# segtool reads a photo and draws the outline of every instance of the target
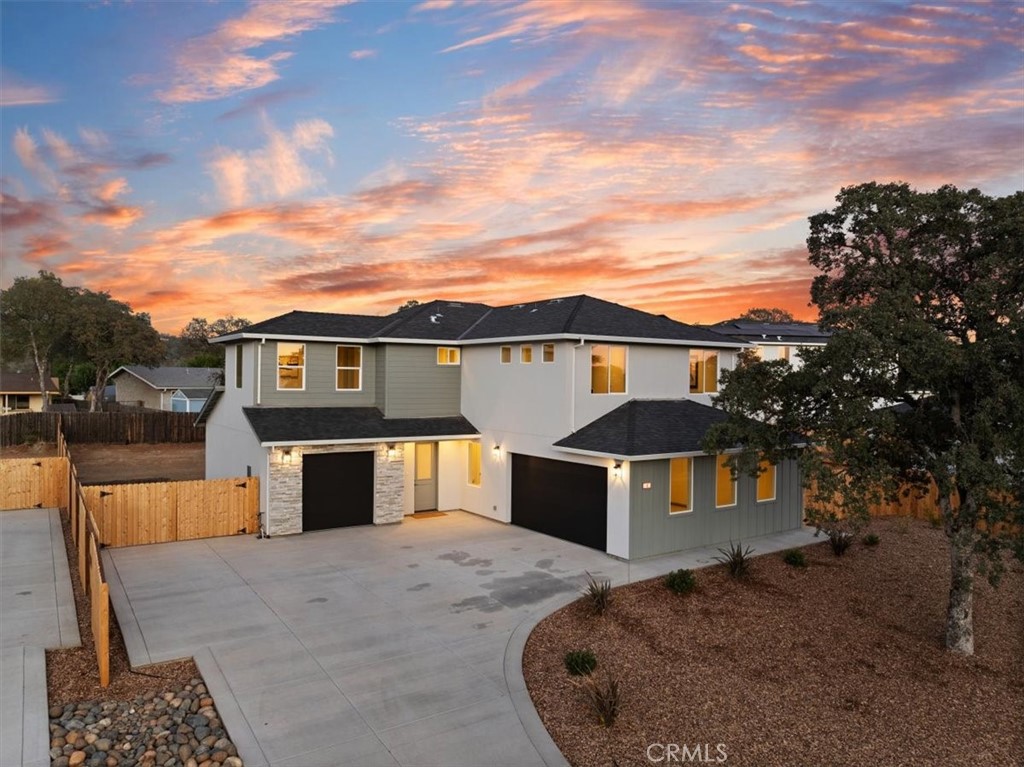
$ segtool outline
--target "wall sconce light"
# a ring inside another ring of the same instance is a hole
[[[389,460],[394,460],[397,456],[397,448],[395,443],[387,443],[386,447]]]
[[[613,476],[616,479],[621,479],[622,475],[623,463],[621,460],[615,460],[612,470]]]
[[[281,457],[282,463],[287,464],[292,464],[293,460],[292,448],[283,448]]]
[[[501,455],[501,445],[496,443],[493,447],[492,451],[495,459],[500,459]]]

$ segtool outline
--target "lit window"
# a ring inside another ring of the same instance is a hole
[[[277,344],[278,364],[278,390],[284,390],[288,389],[299,390],[304,389],[304,376],[305,344],[280,342]]]
[[[785,346],[780,346],[778,349],[778,359],[785,360],[789,361],[791,357],[791,347],[787,345]]]
[[[521,363],[526,364],[532,363],[533,346],[529,345],[523,345],[520,347],[521,357]]]
[[[546,343],[542,345],[542,362],[547,363],[552,363],[555,359],[555,345],[552,343]]]
[[[235,347],[235,388],[242,388],[243,382],[243,352],[242,345],[240,344]]]
[[[691,458],[673,458],[670,463],[670,513],[674,514],[692,511],[692,480],[693,462]]]
[[[349,390],[361,390],[361,347],[355,346],[339,346],[337,348],[337,366],[336,387],[338,391]]]
[[[500,362],[503,364],[510,364],[511,362],[512,350],[511,346],[500,346]]]
[[[757,479],[757,502],[773,501],[776,497],[776,465],[762,460],[759,464],[760,472]]]
[[[481,446],[479,442],[470,442],[468,445],[468,484],[474,486],[480,486],[481,482],[481,475],[482,457]]]
[[[737,481],[733,478],[731,468],[726,464],[727,456],[719,455],[717,461],[716,486],[716,507],[728,507],[736,505],[737,489]]]
[[[596,394],[615,393],[626,393],[626,346],[618,346],[600,345],[594,344],[592,348],[592,383],[591,392]]]
[[[718,352],[710,350],[691,349],[689,353],[690,361],[690,380],[689,389],[690,393],[714,393],[718,391]]]
[[[460,349],[456,347],[437,347],[437,365],[460,365]]]

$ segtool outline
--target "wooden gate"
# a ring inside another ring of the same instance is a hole
[[[63,457],[46,457],[40,458],[6,459],[0,460],[0,510],[7,510],[33,508],[51,508],[68,507],[68,460]]]

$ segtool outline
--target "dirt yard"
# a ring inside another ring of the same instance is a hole
[[[538,711],[558,746],[573,765],[601,766],[691,762],[697,748],[705,762],[725,753],[728,765],[966,765],[1024,765],[1024,567],[1012,562],[998,590],[982,579],[976,580],[974,658],[956,657],[942,649],[949,568],[944,534],[926,522],[903,519],[876,520],[872,526],[882,539],[875,549],[858,542],[843,558],[835,558],[826,543],[806,548],[808,568],[793,569],[778,554],[756,558],[747,581],[730,580],[721,567],[697,571],[698,590],[687,596],[675,596],[657,579],[616,589],[610,613],[597,618],[579,600],[541,622],[529,639],[524,658],[525,676]],[[597,723],[563,664],[566,651],[586,648],[596,652],[596,680],[609,674],[621,684],[621,714],[611,729]]]
[[[136,482],[205,479],[205,444],[195,443],[134,444],[130,445],[80,444],[71,445],[71,453],[82,484],[90,485],[129,481]]]
[[[56,443],[37,442],[38,443],[9,446],[0,447],[0,458],[7,459],[39,458],[44,457],[54,457],[58,456]]]

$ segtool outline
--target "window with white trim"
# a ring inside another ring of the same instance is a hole
[[[689,457],[670,459],[670,503],[669,514],[675,514],[693,511],[693,459]]]
[[[338,345],[336,355],[337,370],[336,375],[336,390],[341,391],[356,391],[361,390],[361,375],[362,349],[358,346],[346,346]]]
[[[626,393],[626,367],[627,355],[626,346],[595,344],[591,346],[592,364],[591,375],[592,379],[591,392],[595,394]]]
[[[520,345],[520,360],[522,364],[530,364],[533,360],[533,349],[532,345]]]
[[[555,360],[555,344],[551,343],[546,343],[542,345],[542,363],[553,363]]]
[[[437,365],[451,365],[455,366],[460,365],[460,349],[457,347],[437,347]]]
[[[304,390],[305,343],[277,342],[278,378],[277,386],[278,390]]]
[[[243,384],[243,348],[241,344],[234,346],[235,350],[235,388],[242,388]]]
[[[757,493],[756,498],[757,502],[766,502],[775,500],[777,491],[777,468],[775,464],[771,464],[764,460],[759,462],[759,468],[760,472],[757,478]]]
[[[717,459],[716,476],[716,508],[722,508],[735,506],[737,502],[737,480],[733,475],[731,468],[726,463],[729,458],[725,455],[719,455]]]
[[[500,346],[500,354],[499,356],[501,364],[510,364],[512,356],[512,346]]]
[[[689,389],[690,393],[716,393],[718,389],[718,352],[713,350],[691,349],[689,352],[690,376]]]

